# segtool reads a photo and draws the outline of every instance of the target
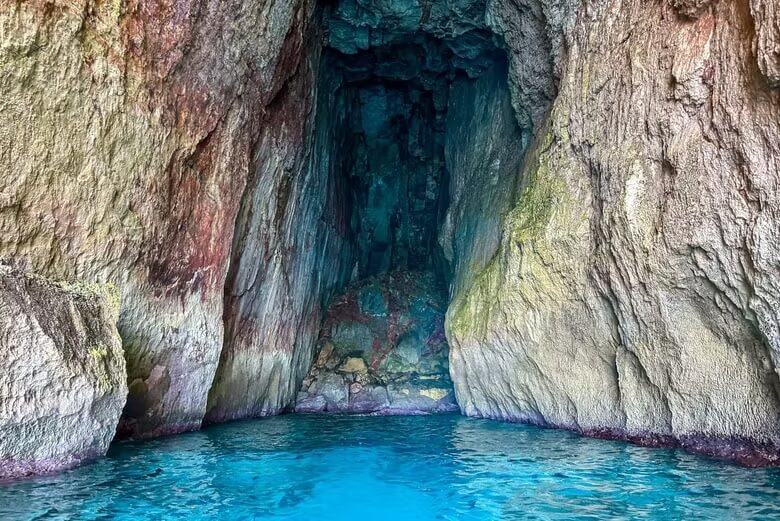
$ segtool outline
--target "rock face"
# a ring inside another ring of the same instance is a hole
[[[318,54],[307,57],[275,101],[273,116],[256,146],[254,166],[237,219],[230,272],[227,277],[224,313],[225,337],[219,366],[209,396],[207,422],[276,414],[292,402],[310,365],[325,305],[335,291],[347,283],[355,261],[349,225],[351,208],[342,174],[344,158],[349,157],[339,139],[346,123],[341,99],[335,96],[331,78],[326,75],[317,82],[313,76],[320,65]]]
[[[770,0],[751,0],[750,5],[755,34],[754,41],[759,69],[772,87],[780,87],[780,7],[777,3]]]
[[[559,92],[526,159],[519,194],[505,222],[500,249],[487,267],[464,284],[449,309],[447,327],[451,348],[451,371],[459,403],[466,414],[564,427],[590,434],[681,446],[753,463],[780,463],[780,337],[778,330],[780,221],[779,160],[780,149],[780,91],[776,90],[773,43],[778,35],[774,2],[620,2],[612,0],[584,5],[569,36],[570,48],[562,62]]]
[[[524,136],[513,114],[505,66],[500,62],[476,80],[461,79],[453,84],[449,94],[449,108],[447,112],[445,149],[446,167],[449,174],[449,205],[445,219],[441,227],[439,240],[448,263],[451,295],[458,294],[465,282],[483,269],[496,252],[500,240],[503,220],[514,200],[518,173],[521,165]]]
[[[117,329],[118,297],[115,289],[97,285],[57,285],[41,277],[0,264],[0,480],[57,471],[105,454],[116,430],[127,393],[125,362]]]
[[[331,305],[327,312],[320,340],[320,349],[310,374],[305,380],[295,406],[296,412],[344,412],[390,414],[416,414],[457,410],[448,370],[448,349],[443,329],[446,300],[444,292],[432,273],[414,272],[393,272],[379,277],[366,279],[353,285]]]
[[[291,400],[307,366],[296,379],[289,375],[298,345],[313,344],[317,337],[319,301],[339,276],[329,274],[339,260],[313,248],[339,243],[332,222],[338,217],[338,200],[330,202],[331,214],[323,212],[324,182],[310,165],[312,145],[308,140],[319,48],[312,1],[227,2],[207,0],[83,2],[0,2],[0,166],[9,174],[0,180],[0,255],[28,259],[36,271],[59,279],[113,282],[122,293],[119,328],[127,355],[130,393],[121,428],[123,434],[144,437],[198,428],[206,412],[208,394],[223,355],[211,406],[217,419],[276,409],[277,403]],[[235,386],[236,402],[224,401],[221,389]],[[328,275],[310,265],[315,257],[330,267]],[[247,373],[251,371],[254,395],[245,397]],[[282,382],[289,382],[287,392],[270,391]],[[222,319],[229,312],[225,336]]]

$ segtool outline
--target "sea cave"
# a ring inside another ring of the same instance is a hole
[[[759,519],[780,516],[780,135],[780,8],[774,0],[224,0],[55,0],[0,4],[0,164],[7,173],[0,183],[0,519],[345,519]]]

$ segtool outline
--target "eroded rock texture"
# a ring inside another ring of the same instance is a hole
[[[116,328],[118,297],[115,288],[99,285],[77,285],[57,284],[30,273],[0,264],[0,419],[0,480],[57,471],[103,455],[114,436],[127,393],[125,362],[120,338]]]
[[[512,119],[511,107],[501,106],[493,111],[486,101],[480,107],[471,99],[479,95],[486,99],[493,93],[461,93],[485,75],[495,78],[502,73],[493,74],[497,63],[505,75],[497,81],[506,84],[505,55],[498,40],[487,27],[485,1],[442,2],[406,1],[397,2],[343,0],[324,10],[323,22],[327,35],[327,74],[339,74],[342,80],[341,96],[351,100],[347,105],[351,115],[351,162],[346,173],[354,193],[356,240],[358,255],[357,277],[364,277],[394,270],[423,270],[442,269],[446,263],[438,244],[439,230],[450,199],[449,189],[450,163],[457,153],[459,160],[472,161],[455,150],[462,144],[448,135],[474,116],[474,111],[489,110],[494,113],[506,108],[506,119]],[[487,79],[470,90],[491,89],[494,85]],[[461,170],[479,169],[482,155]],[[491,132],[484,127],[483,137]],[[450,101],[453,93],[460,98]]]
[[[207,0],[102,2],[87,0],[76,2],[0,2],[0,166],[12,174],[0,178],[0,254],[29,259],[36,270],[59,278],[114,282],[121,289],[122,303],[119,327],[127,353],[130,393],[121,431],[136,436],[150,436],[200,427],[223,345],[223,296],[237,216],[241,207],[239,240],[246,243],[247,256],[272,256],[302,241],[244,217],[264,195],[251,193],[255,186],[274,191],[274,204],[261,209],[265,216],[300,215],[291,221],[300,229],[307,225],[305,213],[283,209],[285,199],[295,205],[304,189],[300,174],[303,126],[311,100],[312,57],[301,50],[310,37],[312,2],[293,1],[221,2]],[[280,311],[264,336],[272,339],[278,329],[317,328],[303,303]],[[274,273],[309,272],[308,256],[291,261]],[[229,285],[242,292],[243,271],[237,267]],[[289,334],[268,349],[289,352]],[[245,349],[233,326],[226,343]],[[300,96],[292,108],[289,96]],[[298,287],[317,286],[303,280]],[[290,197],[281,197],[285,185]]]
[[[225,299],[225,340],[220,363],[210,394],[207,421],[216,422],[239,418],[276,414],[291,404],[310,366],[322,319],[322,313],[333,292],[347,284],[355,258],[349,225],[351,207],[349,193],[342,173],[351,156],[343,140],[346,112],[343,99],[336,97],[332,77],[324,75],[318,84],[314,78],[319,55],[307,57],[274,104],[274,115],[256,147],[254,166],[237,221],[232,262]],[[312,91],[319,94],[316,100],[312,98]]]
[[[445,362],[447,346],[436,322],[447,303],[439,283],[451,272],[463,272],[472,247],[480,250],[482,266],[495,250],[503,212],[508,208],[521,155],[522,135],[513,114],[507,82],[507,59],[486,24],[484,2],[427,5],[423,2],[354,2],[347,0],[323,9],[323,24],[327,39],[321,72],[327,85],[320,90],[336,94],[329,102],[332,134],[341,162],[330,164],[339,169],[350,210],[347,230],[356,259],[352,277],[359,281],[329,309],[314,366],[296,402],[296,411],[338,411],[389,414],[451,411],[454,404]],[[387,301],[377,313],[361,308],[363,295],[370,292]],[[451,198],[457,199],[457,208],[448,215],[447,233],[440,240],[440,230]],[[470,199],[470,191],[481,193],[484,183],[502,188],[499,195],[484,190],[485,197]],[[458,234],[457,227],[468,228],[468,233]]]
[[[465,282],[483,269],[496,252],[500,240],[503,221],[513,202],[522,158],[524,136],[515,119],[511,104],[505,63],[500,62],[476,80],[462,78],[454,82],[450,91],[446,123],[445,151],[446,167],[449,174],[449,206],[440,230],[439,240],[449,268],[451,295],[458,294]]]
[[[751,0],[750,5],[755,34],[754,42],[759,68],[772,87],[780,87],[780,6],[777,2],[770,0]]]
[[[296,412],[346,412],[388,414],[416,414],[457,410],[448,370],[448,348],[444,332],[444,311],[446,307],[446,295],[435,275],[429,272],[393,272],[361,281],[353,285],[328,308],[320,339],[320,349],[310,374],[304,382],[295,405]]]
[[[650,443],[679,443],[692,449],[757,463],[780,462],[780,339],[777,316],[780,236],[778,174],[780,92],[773,89],[773,41],[777,36],[774,2],[585,2],[573,28],[555,103],[526,159],[520,193],[507,219],[497,256],[456,295],[448,316],[452,374],[460,407],[466,414],[527,421]]]
[[[780,333],[778,144],[780,101],[780,14],[775,0],[588,0],[351,0],[327,1],[236,0],[0,1],[0,167],[11,174],[0,178],[0,255],[27,259],[37,271],[59,279],[114,283],[122,293],[119,327],[127,358],[130,391],[119,432],[142,438],[197,428],[203,422],[277,413],[292,403],[313,359],[321,320],[329,298],[349,282],[392,270],[433,269],[450,282],[451,375],[464,413],[521,420],[648,442],[676,443],[753,462],[777,461],[780,442]]]
[[[507,50],[510,65],[509,82],[512,101],[518,121],[524,132],[525,144],[530,140],[534,130],[545,116],[557,92],[557,80],[561,70],[561,61],[567,46],[567,40],[580,0],[491,0],[486,3],[486,20],[490,28],[503,42]]]

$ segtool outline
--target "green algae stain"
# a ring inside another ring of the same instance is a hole
[[[588,212],[567,182],[566,174],[572,165],[567,155],[569,137],[565,127],[566,115],[559,112],[552,115],[549,129],[538,143],[525,170],[524,186],[516,203],[506,218],[504,238],[498,252],[483,270],[473,276],[473,283],[453,299],[447,323],[448,334],[460,339],[468,337],[484,337],[492,327],[506,320],[505,312],[522,313],[526,310],[548,308],[564,301],[570,288],[558,273],[577,273],[580,259],[569,258],[578,245],[577,238],[587,232]]]
[[[73,14],[81,17],[81,23],[78,33],[79,40],[81,44],[83,56],[86,64],[90,65],[99,60],[123,56],[122,40],[122,20],[125,10],[125,0],[104,0],[93,3],[92,9]]]
[[[64,290],[86,298],[96,297],[101,301],[105,302],[107,310],[110,314],[110,318],[113,323],[118,322],[121,304],[120,292],[116,285],[112,283],[93,283],[81,281],[67,282],[69,281],[55,281],[54,284],[58,287]]]
[[[94,345],[88,348],[88,352],[91,357],[97,361],[101,361],[107,357],[109,352],[108,347],[99,343],[98,345]]]
[[[483,335],[488,331],[493,310],[499,305],[496,290],[498,286],[497,282],[502,279],[503,273],[497,254],[481,272],[476,275],[473,283],[468,290],[462,292],[453,299],[446,326],[448,333],[462,339],[468,336]]]
[[[537,178],[524,190],[519,203],[508,215],[507,222],[511,232],[511,238],[516,242],[520,243],[537,239],[541,237],[553,214],[553,207],[556,202],[556,195],[558,191],[552,179],[544,174],[540,174],[541,164],[533,175]]]
[[[520,243],[540,239],[553,218],[556,208],[564,205],[568,202],[566,182],[558,175],[560,159],[557,155],[553,154],[553,145],[558,141],[565,141],[566,136],[557,135],[551,127],[538,147],[538,152],[526,174],[527,182],[515,207],[510,211],[507,220],[513,242]]]
[[[93,363],[89,364],[93,369],[93,374],[95,375],[97,384],[100,389],[107,392],[114,389],[114,385],[111,370],[111,348],[103,344],[99,343],[88,346],[87,351],[89,358]]]

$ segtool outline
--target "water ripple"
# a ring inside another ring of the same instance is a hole
[[[168,520],[339,519],[398,520],[655,519],[780,519],[780,469],[748,469],[674,450],[648,449],[622,443],[581,438],[566,432],[447,415],[427,417],[366,417],[293,415],[217,427],[196,433],[142,443],[124,442],[115,445],[107,458],[62,475],[0,486],[0,520]]]

